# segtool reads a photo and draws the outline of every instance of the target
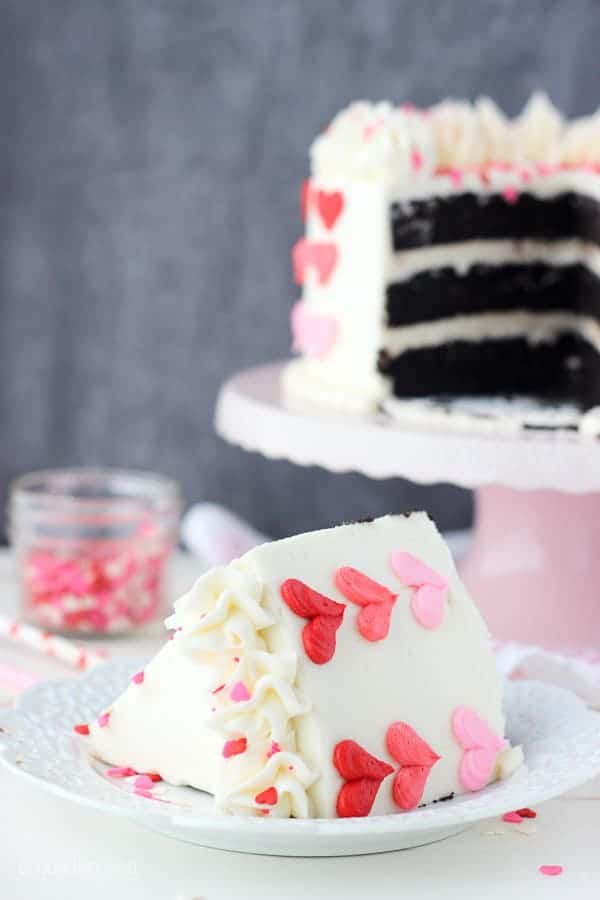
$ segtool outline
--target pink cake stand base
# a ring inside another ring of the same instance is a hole
[[[424,485],[443,481],[476,490],[476,518],[473,544],[461,571],[495,638],[537,644],[549,649],[600,653],[600,440],[554,433],[532,432],[498,436],[455,428],[422,429],[379,415],[356,417],[338,415],[315,408],[288,409],[282,401],[279,388],[282,362],[237,373],[221,387],[216,410],[216,429],[221,436],[247,450],[259,452],[272,459],[285,459],[300,465],[318,465],[334,473],[356,471],[376,479],[403,477]]]
[[[475,531],[468,554],[461,566],[461,574],[483,613],[495,638],[537,644],[552,649],[576,652],[591,651],[600,655],[600,493],[580,495],[551,490],[522,491],[498,486],[478,487],[475,493]]]

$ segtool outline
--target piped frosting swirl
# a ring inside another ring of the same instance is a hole
[[[215,569],[200,578],[189,592],[176,602],[174,614],[166,621],[167,627],[175,630],[175,639],[184,651],[196,656],[209,658],[215,667],[215,685],[212,696],[212,725],[223,738],[223,761],[215,795],[216,805],[221,811],[240,814],[306,817],[310,815],[308,789],[318,776],[307,767],[296,747],[294,719],[311,709],[296,687],[297,655],[290,652],[269,652],[265,630],[275,624],[273,616],[263,607],[264,593],[263,584],[239,563]]]
[[[530,99],[518,117],[507,118],[490,98],[481,98],[474,102],[447,100],[426,110],[404,106],[396,107],[387,102],[369,103],[364,101],[352,104],[337,115],[323,133],[316,138],[311,148],[313,175],[318,178],[353,177],[364,179],[418,179],[441,169],[459,170],[496,164],[522,165],[531,164],[582,166],[600,164],[600,110],[586,117],[567,122],[544,94],[536,93]]]

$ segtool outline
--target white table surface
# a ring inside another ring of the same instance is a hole
[[[244,855],[206,849],[153,834],[125,820],[94,811],[47,794],[36,786],[0,768],[0,900],[33,900],[83,898],[87,900],[163,900],[242,900],[350,898],[392,898],[417,897],[421,900],[453,898],[561,898],[568,900],[597,900],[600,895],[600,778],[567,796],[540,806],[534,834],[524,835],[497,820],[479,825],[457,837],[433,845],[400,852],[352,858],[294,859]],[[4,643],[0,645],[0,661],[9,662],[42,677],[78,677],[58,664]],[[152,627],[137,639],[111,642],[111,655],[152,652],[162,640],[159,627]],[[0,554],[0,610],[10,609],[14,603],[14,587],[7,557]],[[179,559],[175,581],[184,585],[190,581],[198,565]],[[552,879],[538,873],[539,865],[563,865],[563,874]]]

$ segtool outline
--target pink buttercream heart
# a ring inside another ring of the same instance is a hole
[[[387,749],[394,759],[401,765],[394,779],[392,793],[394,801],[399,807],[405,810],[414,809],[421,801],[431,769],[441,757],[425,742],[411,726],[404,722],[396,722],[389,727],[386,736]]]
[[[373,580],[363,573],[351,567],[342,567],[336,571],[334,578],[337,587],[346,598],[362,607],[357,617],[357,627],[362,636],[367,640],[374,642],[384,639],[389,632],[392,610],[397,598],[387,587]]]
[[[429,629],[435,629],[442,624],[445,612],[449,581],[428,566],[421,560],[406,552],[399,551],[392,554],[391,561],[391,566],[396,575],[405,585],[414,589],[411,601],[411,610],[418,623],[423,627]]]
[[[338,256],[337,246],[333,243],[321,242],[312,242],[301,238],[293,247],[292,253],[295,281],[300,284],[304,284],[307,267],[313,267],[317,272],[318,280],[321,285],[326,284],[331,276],[336,264]]]
[[[300,352],[312,357],[321,358],[325,356],[335,343],[338,332],[338,323],[333,317],[318,315],[309,311],[303,301],[299,301],[294,305],[291,315],[291,326],[293,337],[293,351]]]
[[[434,629],[440,626],[444,619],[446,591],[432,585],[425,584],[417,588],[414,592],[411,601],[411,609],[416,620],[423,627],[429,629]]]
[[[470,791],[478,791],[489,783],[499,753],[506,745],[506,741],[500,738],[478,714],[466,707],[458,707],[454,712],[452,719],[452,730],[456,739],[464,751],[459,767],[459,778],[463,786]]]
[[[376,604],[370,604],[362,608],[357,617],[357,626],[362,636],[369,641],[376,642],[384,639],[388,635],[391,622],[391,615],[395,600],[387,601]]]

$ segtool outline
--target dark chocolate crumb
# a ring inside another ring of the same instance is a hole
[[[522,426],[524,430],[531,431],[568,431],[575,432],[578,430],[578,426],[561,424],[557,425],[529,423],[525,422]]]
[[[452,792],[447,795],[441,797],[434,800],[429,804],[424,803],[419,805],[418,809],[425,808],[429,805],[435,804],[448,801],[454,799],[454,792]]]

